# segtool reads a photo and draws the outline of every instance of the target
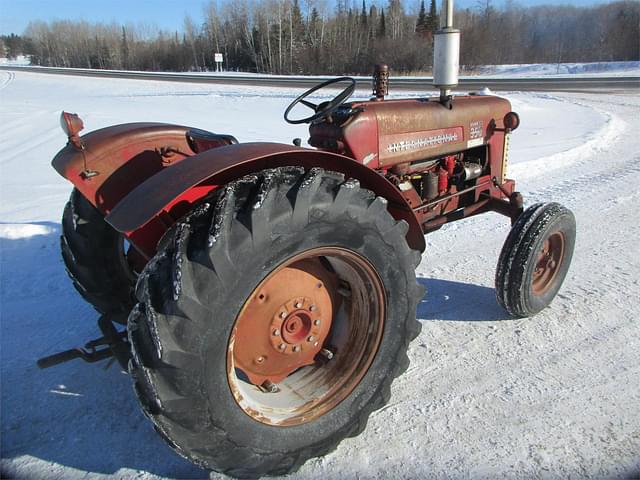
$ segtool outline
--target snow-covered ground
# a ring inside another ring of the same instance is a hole
[[[566,63],[546,64],[529,64],[495,65],[484,66],[478,67],[475,73],[480,76],[493,77],[518,77],[569,76],[569,77],[580,76],[591,76],[595,77],[600,76],[636,76],[640,75],[640,61],[621,61],[619,62]]]
[[[31,64],[31,56],[19,55],[14,58],[10,58],[0,57],[0,65],[5,66],[26,66]]]
[[[564,287],[550,308],[530,320],[510,320],[494,301],[493,270],[509,225],[505,219],[492,213],[449,225],[427,237],[428,247],[417,273],[428,291],[417,311],[424,331],[410,346],[411,367],[393,386],[390,404],[372,416],[362,436],[344,441],[333,454],[308,462],[292,479],[363,478],[626,478],[640,475],[640,226],[638,219],[640,160],[640,100],[637,95],[539,94],[508,94],[523,123],[513,137],[511,172],[528,202],[558,200],[576,213],[579,233],[573,263]],[[175,122],[233,134],[241,141],[266,140],[289,142],[295,137],[307,138],[306,127],[285,125],[281,113],[299,90],[66,77],[1,71],[0,76],[0,145],[0,253],[1,477],[39,478],[205,478],[208,474],[186,462],[165,445],[140,412],[128,378],[114,366],[107,370],[77,361],[38,371],[35,359],[98,336],[93,309],[78,297],[66,276],[58,248],[61,212],[72,187],[48,165],[65,140],[57,119],[62,108],[80,114],[89,130],[117,123],[146,120]]]
[[[504,78],[537,78],[544,77],[563,78],[614,77],[631,76],[640,78],[640,61],[618,61],[616,62],[565,63],[539,64],[522,64],[490,65],[471,67],[461,66],[461,79],[476,79],[481,76],[489,79]],[[334,76],[321,75],[311,76],[287,75],[272,75],[230,71],[156,72],[138,71],[104,70],[108,72],[121,72],[150,74],[193,75],[213,76],[266,77],[293,79],[298,78],[308,79],[312,78],[320,80],[334,78]],[[21,56],[16,59],[0,58],[0,66],[29,66],[31,60],[27,57]],[[420,75],[403,76],[394,74],[392,69],[391,80],[407,78],[416,79],[424,78],[430,81],[431,77]],[[369,80],[371,76],[353,76],[354,78]],[[37,68],[47,68],[35,66]]]

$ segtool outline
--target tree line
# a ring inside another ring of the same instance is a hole
[[[172,32],[135,26],[74,21],[31,22],[23,35],[0,36],[0,46],[6,55],[29,54],[33,64],[60,67],[170,71],[202,71],[216,69],[214,53],[224,54],[224,69],[231,70],[279,74],[370,74],[373,64],[383,61],[390,64],[394,73],[430,72],[432,59],[433,35],[439,24],[439,14],[435,0],[422,1],[413,10],[400,0],[386,0],[385,5],[365,0],[338,0],[330,9],[324,0],[305,0],[304,7],[296,0],[234,0],[219,7],[215,1],[205,5],[200,18],[185,17],[181,30]],[[479,65],[532,63],[623,61],[640,59],[640,2],[625,0],[590,7],[558,6],[523,7],[510,0],[502,8],[496,8],[490,0],[482,0],[475,8],[456,10],[453,24],[462,30],[461,62],[467,69]]]

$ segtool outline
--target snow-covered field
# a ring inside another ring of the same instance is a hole
[[[482,66],[477,68],[476,74],[489,77],[508,77],[510,78],[555,76],[570,77],[581,76],[579,77],[616,76],[636,76],[640,75],[640,61],[621,61],[619,62],[564,63],[550,64],[528,64],[496,65]]]
[[[293,478],[309,479],[360,478],[627,478],[640,476],[640,224],[638,217],[640,162],[640,99],[637,95],[508,94],[523,123],[513,137],[511,172],[528,202],[558,200],[576,213],[578,236],[574,261],[563,289],[550,308],[529,320],[510,320],[494,301],[493,270],[509,224],[499,215],[485,215],[447,226],[427,237],[428,245],[417,274],[428,291],[417,311],[424,331],[410,346],[411,367],[393,386],[390,405],[373,415],[363,435],[344,441],[332,455],[308,462]],[[94,79],[1,71],[0,76],[0,145],[0,243],[1,477],[39,478],[205,478],[208,474],[186,462],[165,445],[140,412],[128,378],[114,366],[107,370],[77,361],[38,371],[35,359],[98,337],[95,311],[76,294],[66,276],[58,250],[59,220],[71,188],[48,164],[65,139],[57,120],[61,109],[79,113],[89,130],[117,123],[148,120],[181,123],[234,135],[241,141],[266,140],[289,142],[295,137],[307,138],[306,127],[285,125],[281,112],[299,91],[267,88]]]

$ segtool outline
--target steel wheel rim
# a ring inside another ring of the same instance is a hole
[[[237,405],[254,420],[273,426],[289,426],[307,423],[327,413],[344,400],[358,386],[374,360],[382,338],[386,306],[384,288],[373,266],[364,258],[353,251],[338,247],[322,247],[305,251],[282,263],[258,285],[247,299],[236,319],[227,347],[227,380]],[[326,351],[322,352],[325,347],[333,354],[332,359]]]
[[[552,286],[557,276],[563,261],[565,252],[565,235],[561,232],[554,232],[544,240],[537,258],[533,274],[532,289],[534,295],[540,296],[545,294]]]

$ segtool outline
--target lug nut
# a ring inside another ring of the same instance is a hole
[[[310,336],[307,339],[308,342],[314,342],[315,338],[316,337]]]
[[[293,346],[292,350],[294,351],[292,352],[296,352],[300,351],[300,347],[298,345],[294,345],[296,346]]]
[[[285,313],[287,312],[281,312],[279,315],[280,318],[283,319],[285,318],[287,314]]]
[[[275,329],[272,334],[274,335],[272,336],[278,336],[280,335],[280,331],[277,329]]]
[[[315,305],[311,305],[309,308],[310,311],[313,312],[316,310],[316,306]]]
[[[278,386],[270,381],[271,380],[265,380],[261,386],[260,387],[261,390],[266,393],[278,393],[280,390]]]
[[[319,353],[323,356],[328,360],[330,360],[334,357],[334,353],[330,350],[326,348],[322,348]]]
[[[265,359],[264,358],[263,356],[260,356],[256,358],[256,362],[259,363],[263,363]]]
[[[315,326],[319,326],[321,323],[320,319],[316,319],[315,321],[314,319],[314,324]]]
[[[296,307],[294,308],[301,308],[302,306],[303,305],[299,302],[296,302],[294,306]]]
[[[282,343],[277,347],[281,350],[285,350],[286,348],[286,344]]]

